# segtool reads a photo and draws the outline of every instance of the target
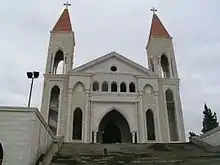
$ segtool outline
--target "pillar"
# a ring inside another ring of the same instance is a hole
[[[135,143],[135,132],[133,130],[132,135],[132,143]]]
[[[96,145],[97,141],[97,131],[94,131],[94,142]]]
[[[68,114],[66,128],[66,134],[65,141],[71,141],[72,137],[71,139],[72,126],[74,124],[70,121],[73,121],[71,120],[73,116],[72,109],[72,98],[73,94],[71,89],[69,89],[68,94],[68,112],[67,112]]]
[[[161,142],[162,141],[161,130],[160,112],[159,101],[160,97],[159,99],[159,92],[157,91],[155,91],[154,97],[156,97],[156,108],[155,112],[156,112],[154,115],[155,130],[156,140],[157,141]]]
[[[178,136],[178,140],[182,142],[185,142],[186,141],[185,136],[185,131],[183,117],[181,102],[180,94],[179,89],[177,86],[175,94],[173,91],[174,94],[175,102],[175,104],[174,102],[175,108],[175,113],[177,128]]]
[[[88,118],[89,120],[88,116],[89,112],[88,114],[89,110],[89,98],[88,100],[89,94],[89,90],[86,90],[85,103],[85,109],[84,113],[85,111],[84,116],[84,134],[83,141],[84,143],[88,143],[89,142],[88,139],[88,129],[89,131],[88,126],[89,126],[88,121],[89,121]]]
[[[58,104],[59,102],[58,107],[58,112],[57,127],[57,131],[56,135],[59,136],[63,136],[61,130],[62,115],[63,103],[64,99],[63,94],[62,90],[63,92],[63,87],[59,86],[60,90],[60,93],[58,99]]]
[[[145,134],[146,136],[144,129],[144,116],[145,116],[143,112],[143,92],[139,92],[139,104],[138,109],[139,125],[139,129],[140,127],[139,132],[139,138],[138,138],[140,143],[145,143],[146,139]]]

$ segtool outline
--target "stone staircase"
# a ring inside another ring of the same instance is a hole
[[[53,158],[51,165],[78,165],[82,164],[91,165],[163,165],[220,165],[220,153],[210,153],[197,146],[192,143],[184,143],[162,144],[88,144],[68,143],[64,143],[59,151]]]

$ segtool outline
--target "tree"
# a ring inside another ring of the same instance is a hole
[[[218,124],[216,113],[212,113],[211,109],[206,106],[208,105],[204,104],[204,108],[203,115],[204,115],[203,120],[203,126],[202,133],[205,133],[219,126],[219,122]]]
[[[194,136],[198,136],[193,132],[189,132],[189,134],[190,138]]]
[[[189,132],[189,139],[190,141],[192,137],[197,136],[194,132]]]

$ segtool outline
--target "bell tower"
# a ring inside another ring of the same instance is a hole
[[[58,72],[61,74],[66,74],[72,69],[73,65],[74,51],[75,43],[74,32],[72,31],[72,27],[69,14],[68,8],[65,8],[63,12],[57,22],[53,28],[51,32],[49,46],[47,60],[45,74],[57,74]]]
[[[61,15],[53,28],[50,33],[50,38],[48,51],[45,71],[44,78],[44,82],[41,107],[41,112],[44,119],[48,124],[54,134],[62,136],[65,135],[65,130],[63,129],[65,125],[65,114],[66,114],[65,110],[67,109],[68,93],[67,87],[68,83],[68,73],[72,70],[73,66],[73,62],[74,54],[75,43],[74,32],[73,32],[69,14],[68,6],[71,6],[68,3],[63,5],[67,6],[63,11]]]
[[[160,78],[168,78],[173,79],[178,78],[178,74],[175,57],[173,47],[172,38],[160,20],[156,13],[157,10],[153,8],[153,9],[150,10],[153,11],[153,15],[150,32],[148,42],[146,48],[148,57],[148,61],[149,69],[154,72],[158,74]]]
[[[174,51],[173,47],[172,38],[160,20],[156,13],[157,10],[153,8],[151,11],[153,11],[153,15],[150,32],[148,42],[146,48],[147,49],[148,61],[150,71],[155,72],[159,77],[159,82],[160,86],[158,92],[161,97],[159,99],[160,115],[161,121],[160,122],[161,127],[162,135],[164,139],[168,139],[169,142],[178,141],[185,142],[185,131],[184,126],[182,109],[181,102],[179,87],[179,80],[176,62]]]

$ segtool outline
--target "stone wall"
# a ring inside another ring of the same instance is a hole
[[[38,158],[42,153],[46,153],[47,150],[52,143],[53,139],[52,134],[49,129],[39,112],[36,108],[12,107],[0,107],[0,140],[2,144],[4,151],[4,165],[31,165],[35,164]]]

